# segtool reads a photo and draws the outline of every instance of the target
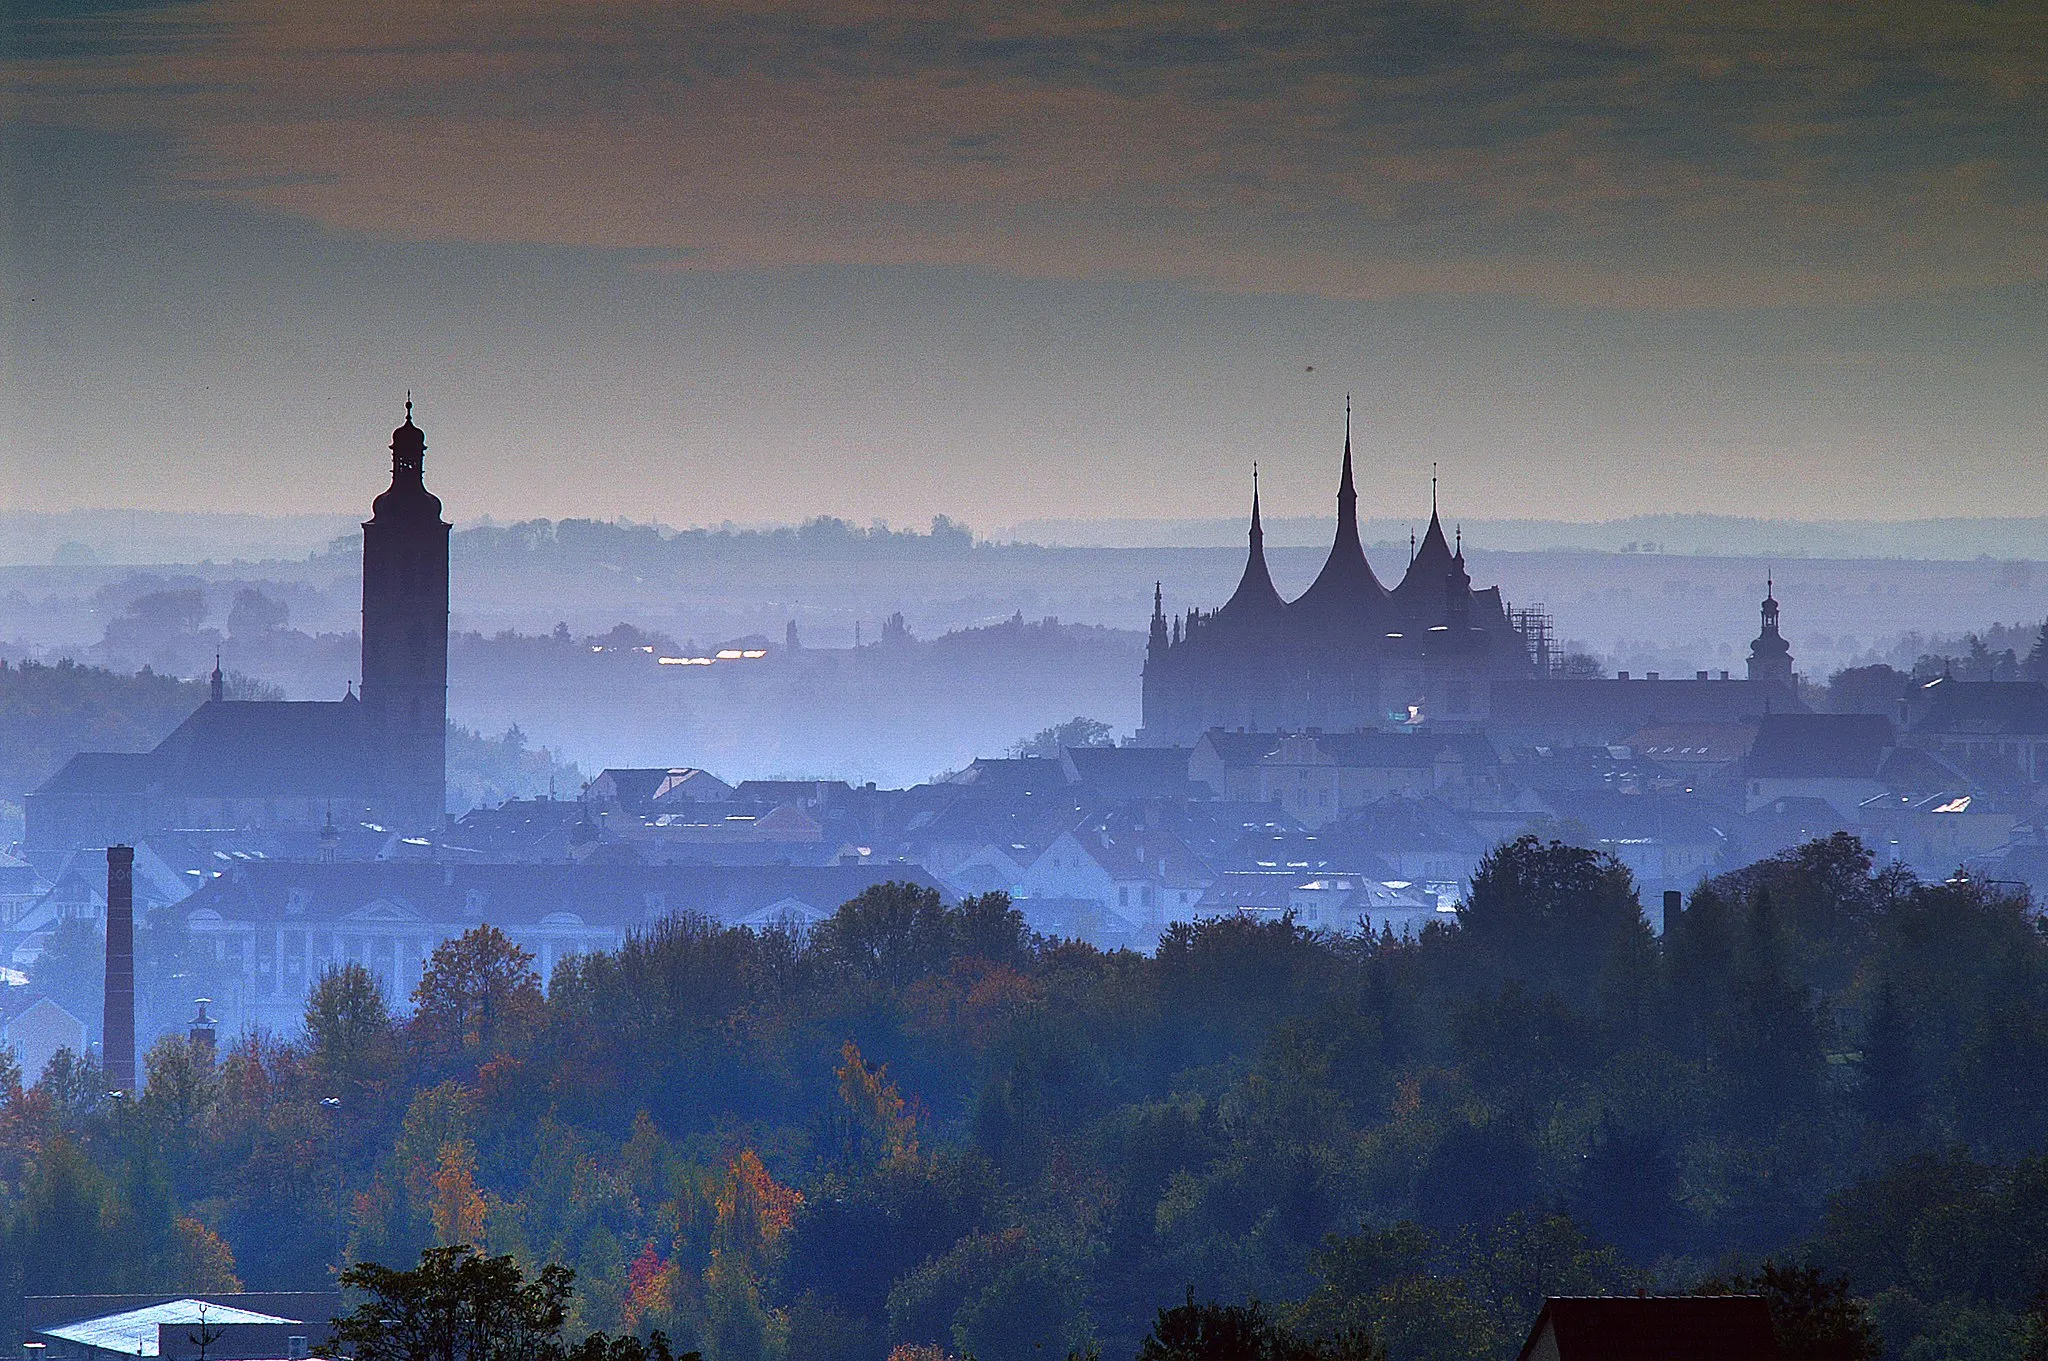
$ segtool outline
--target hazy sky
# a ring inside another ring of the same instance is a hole
[[[1234,514],[1256,457],[1276,513],[1324,511],[1350,388],[1368,514],[1412,515],[1439,460],[1451,509],[1474,518],[1596,518],[1666,509],[1816,516],[2048,514],[2048,8],[2031,3],[1262,3],[677,3],[673,0],[188,0],[131,10],[88,0],[7,0],[0,60],[6,217],[0,232],[0,505],[299,511],[359,508],[375,489],[406,388],[417,391],[432,480],[456,516],[625,515],[687,524],[833,513],[895,520]]]

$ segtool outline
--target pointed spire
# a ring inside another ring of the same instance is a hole
[[[1372,608],[1385,598],[1386,592],[1373,573],[1363,551],[1358,522],[1351,435],[1350,398],[1346,397],[1345,438],[1337,508],[1337,526],[1330,553],[1315,582],[1294,603],[1295,607],[1307,606],[1311,611],[1332,611],[1355,616],[1359,611]]]
[[[224,701],[224,679],[221,667],[221,655],[217,650],[216,657],[216,662],[210,677],[210,698],[213,702],[218,703]]]
[[[1246,565],[1237,589],[1219,612],[1234,618],[1240,616],[1263,616],[1277,612],[1285,605],[1273,584],[1263,551],[1263,535],[1257,463],[1253,463],[1253,495],[1248,535],[1248,553]]]

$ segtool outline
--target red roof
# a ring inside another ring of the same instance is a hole
[[[1554,1357],[1558,1361],[1775,1361],[1779,1355],[1768,1305],[1761,1296],[1723,1296],[1613,1297],[1555,1297],[1548,1299],[1520,1353],[1520,1361]],[[1552,1346],[1541,1345],[1548,1330]]]

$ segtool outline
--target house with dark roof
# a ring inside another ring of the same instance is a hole
[[[1226,872],[1213,881],[1196,904],[1198,917],[1237,915],[1273,919],[1288,915],[1302,928],[1340,933],[1361,931],[1390,933],[1397,938],[1413,938],[1432,922],[1456,926],[1456,909],[1441,904],[1436,896],[1412,884],[1360,874],[1264,870]]]
[[[1742,765],[1746,811],[1786,796],[1822,798],[1845,817],[1853,819],[1857,806],[1887,790],[1882,775],[1885,759],[1896,746],[1893,722],[1879,714],[1767,714],[1759,722],[1757,735]]]
[[[2027,681],[1969,682],[1942,677],[1924,685],[1907,697],[1903,745],[1933,753],[1993,783],[2001,770],[2028,784],[2048,784],[2048,685]]]
[[[1216,876],[1213,870],[1178,837],[1166,831],[1137,828],[1115,833],[1095,821],[1063,832],[1027,867],[1020,883],[1020,907],[1030,919],[1038,901],[1093,902],[1128,925],[1129,931],[1148,950],[1166,926],[1195,919],[1197,901]]]
[[[705,770],[688,767],[663,768],[606,768],[584,790],[584,802],[597,817],[620,812],[636,818],[651,818],[667,812],[686,810],[690,804],[727,802],[735,798],[734,788]]]
[[[1329,831],[1356,851],[1391,865],[1400,880],[1423,885],[1446,901],[1461,900],[1480,861],[1492,844],[1459,812],[1439,800],[1387,798],[1361,808]]]
[[[1211,798],[1211,790],[1191,784],[1189,773],[1190,749],[1186,747],[1093,746],[1064,748],[1059,762],[1069,784],[1085,799],[1115,802],[1146,798]]]
[[[1776,1361],[1780,1354],[1768,1303],[1760,1296],[1726,1295],[1714,1296],[1554,1297],[1547,1299],[1519,1354],[1518,1361]]]
[[[1858,808],[1859,836],[1877,856],[1909,865],[1926,877],[1945,877],[1963,866],[1981,860],[2009,844],[2022,820],[2009,806],[1990,796],[1953,789],[1926,795],[1887,793],[1868,800]]]
[[[1190,777],[1229,800],[1277,804],[1303,825],[1313,827],[1334,821],[1373,802],[1392,797],[1436,797],[1456,804],[1499,794],[1499,757],[1481,734],[1450,732],[1245,733],[1213,730],[1203,735],[1190,758]]]

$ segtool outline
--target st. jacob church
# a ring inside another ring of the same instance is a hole
[[[1157,589],[1143,678],[1143,744],[1192,745],[1207,731],[1319,731],[1480,729],[1507,740],[1595,741],[1654,722],[1733,722],[1800,708],[1789,646],[1778,631],[1778,602],[1767,592],[1745,679],[1699,672],[1690,680],[1554,677],[1546,639],[1510,611],[1497,587],[1474,589],[1461,548],[1446,535],[1436,508],[1399,584],[1387,589],[1366,558],[1359,532],[1350,435],[1347,427],[1337,502],[1337,532],[1324,567],[1305,593],[1289,603],[1276,591],[1265,560],[1258,494],[1254,486],[1247,561],[1238,588],[1222,607],[1168,619]]]
[[[431,828],[441,821],[445,796],[450,530],[439,499],[423,485],[425,440],[407,401],[406,421],[392,433],[392,479],[363,525],[361,690],[324,703],[226,700],[217,665],[209,699],[149,753],[79,753],[27,799],[24,844],[32,848],[128,843],[170,828],[308,825],[362,817],[404,828]]]

